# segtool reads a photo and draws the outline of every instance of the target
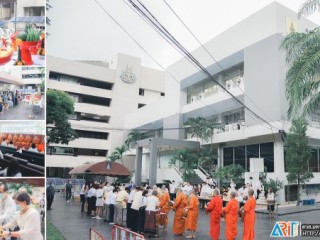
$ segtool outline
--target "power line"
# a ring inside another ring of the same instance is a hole
[[[140,5],[140,7],[135,3],[131,0],[128,0],[136,11],[140,14],[146,19],[156,28],[158,33],[165,39],[168,41],[177,49],[188,59],[195,63],[202,71],[204,73],[233,98],[256,117],[264,122],[268,125],[271,126],[271,124],[257,114],[243,103],[236,97],[230,92],[220,83],[210,74],[206,68],[202,66],[200,62],[189,52],[182,46],[180,42],[175,39],[175,37],[170,34],[166,28],[162,26],[162,25],[152,13],[138,0],[137,1]],[[140,9],[141,6],[144,10]]]

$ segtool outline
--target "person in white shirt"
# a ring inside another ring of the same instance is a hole
[[[7,146],[12,148],[16,148],[15,147],[12,140],[11,140]]]
[[[35,144],[33,143],[32,143],[30,148],[27,150],[30,152],[34,152],[39,153],[39,151],[37,149]]]
[[[116,198],[115,203],[115,215],[114,220],[115,218],[115,224],[123,225],[122,224],[123,219],[122,218],[123,202],[126,202],[128,199],[129,195],[123,186],[121,186]]]
[[[145,217],[145,211],[147,203],[148,192],[147,190],[143,190],[142,195],[141,203],[140,204],[139,212],[138,229],[138,233],[142,234],[143,232],[144,234]]]
[[[3,170],[0,171],[0,176],[11,177],[22,177],[22,175],[20,171],[20,166],[18,160],[14,159],[11,159],[8,167]]]
[[[270,219],[274,217],[274,212],[275,200],[275,196],[273,192],[272,188],[270,188],[268,189],[267,200],[267,208],[269,212],[269,217]]]
[[[131,220],[132,218],[131,230],[135,232],[138,232],[139,214],[139,210],[141,205],[142,197],[142,192],[140,188],[141,187],[136,187],[136,191],[134,194],[132,203],[131,208]]]
[[[88,215],[94,217],[95,215],[94,216],[95,206],[96,197],[95,195],[96,191],[94,187],[95,184],[92,183],[88,192]]]
[[[25,240],[43,240],[43,237],[41,233],[40,215],[36,209],[30,206],[31,202],[30,196],[26,193],[20,193],[16,198],[16,202],[20,209],[16,214],[13,220],[9,223],[2,226],[3,229],[12,229],[17,226],[19,227],[19,231],[13,231],[7,230],[2,233],[1,237],[5,238],[12,237],[16,237]]]
[[[1,146],[7,146],[7,143],[5,139],[3,139],[2,143],[1,141]]]
[[[133,223],[134,219],[132,219],[131,207],[134,195],[136,191],[136,189],[134,188],[130,188],[130,193],[128,198],[127,207],[126,220],[127,218],[126,222],[127,228],[131,228],[132,226],[132,221]]]
[[[159,201],[158,196],[157,198],[158,193],[157,191],[153,191],[151,196],[147,197],[147,200],[145,212],[145,222],[144,229],[145,233],[147,233],[153,235],[155,238],[156,236],[156,211],[159,205]]]
[[[85,196],[87,190],[86,187],[87,189],[87,184],[83,184],[81,187],[79,195],[80,195],[81,209],[81,213],[84,212],[84,207],[86,199]]]
[[[114,208],[116,198],[118,193],[118,189],[116,188],[114,189],[113,189],[112,193],[109,194],[109,202],[108,200],[109,206],[109,212],[110,210],[109,219],[109,224],[114,224],[114,213],[115,209],[114,211],[115,206]]]
[[[13,199],[9,196],[8,191],[9,191],[8,187],[6,183],[0,182],[0,225],[2,225],[6,224],[10,222],[14,219],[16,210],[16,205]]]
[[[104,204],[103,199],[103,189],[102,191],[103,186],[98,184],[97,183],[98,189],[96,191],[96,219],[103,219],[100,217],[101,211],[102,213],[102,208]]]
[[[104,212],[103,214],[104,222],[108,222],[109,218],[109,203],[107,202],[108,196],[110,192],[110,184],[107,182],[106,181],[104,188],[103,186],[103,191],[104,207]]]

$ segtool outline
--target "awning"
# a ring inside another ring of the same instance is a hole
[[[45,22],[45,16],[27,16],[23,17],[13,17],[9,20],[12,22],[16,22],[33,23],[40,23],[44,24]]]
[[[81,165],[72,169],[69,173],[71,175],[86,174],[90,174],[108,176],[130,176],[131,174],[129,170],[121,164],[116,162],[104,161],[102,162]]]

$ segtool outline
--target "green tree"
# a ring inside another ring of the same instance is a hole
[[[180,149],[182,150],[177,150],[174,155],[170,162],[171,164],[175,165],[178,160],[179,164],[179,168],[183,170],[183,179],[184,181],[188,181],[193,178],[196,174],[195,174],[194,170],[197,166],[197,162],[198,154],[194,152],[192,152],[186,149]]]
[[[243,183],[243,175],[245,171],[243,167],[241,165],[237,164],[231,164],[233,165],[229,165],[222,167],[220,167],[216,170],[215,175],[218,179],[218,180],[223,182],[224,183],[230,183],[231,179],[236,183],[237,187],[240,187]]]
[[[197,141],[202,140],[208,141],[211,136],[212,136],[213,130],[213,129],[205,118],[201,117],[197,117],[195,118],[190,118],[185,122],[184,126],[186,129],[187,133],[190,133],[191,137],[196,137],[197,139]]]
[[[121,160],[122,166],[123,164],[123,154],[127,151],[127,147],[125,144],[121,146],[116,148],[114,152],[114,154],[118,155],[120,160]]]
[[[291,117],[299,116],[300,112],[304,113],[311,113],[319,109],[320,97],[320,93],[319,89],[320,85],[320,31],[319,27],[318,27],[313,30],[304,32],[303,33],[293,32],[287,35],[281,44],[281,49],[284,49],[286,53],[286,62],[288,66],[288,70],[286,76],[286,92],[289,103],[288,115]],[[320,8],[320,0],[309,0],[303,4],[298,15],[309,14]]]
[[[47,112],[46,116],[47,130],[47,143],[55,143],[68,144],[69,142],[77,137],[75,131],[71,128],[71,124],[68,120],[68,116],[74,112],[74,103],[67,93],[62,91],[56,90],[48,89],[46,93],[46,100]]]
[[[288,173],[286,177],[287,177],[288,182],[293,183],[297,183],[298,193],[298,199],[297,205],[300,200],[300,185],[308,181],[313,178],[313,174],[310,170],[309,165],[309,161],[311,157],[310,150],[308,146],[308,138],[306,135],[307,127],[307,123],[304,117],[300,117],[293,120],[289,135],[287,134],[286,142],[287,148],[285,162],[286,160],[287,169]]]
[[[120,159],[120,154],[119,156],[118,152],[112,152],[110,155],[110,157],[109,155],[107,159],[110,161],[114,162]]]
[[[277,192],[281,189],[282,189],[284,184],[283,181],[282,181],[277,178],[275,179],[270,179],[266,181],[263,185],[264,186],[264,190],[267,192],[270,187],[272,189],[274,194],[277,195]]]
[[[210,174],[213,172],[214,168],[217,164],[217,153],[216,149],[214,149],[207,147],[203,147],[200,149],[199,156],[199,165],[204,169]]]
[[[137,144],[136,143],[137,141],[142,139],[143,136],[141,132],[137,130],[134,130],[128,134],[128,138],[126,139],[125,144],[128,147],[126,148],[130,148],[131,143]]]

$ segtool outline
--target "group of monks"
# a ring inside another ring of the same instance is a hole
[[[218,240],[220,235],[220,227],[221,215],[225,215],[226,228],[225,232],[225,236],[227,240],[233,240],[237,238],[238,232],[237,225],[238,221],[239,209],[239,204],[235,197],[236,197],[236,193],[231,191],[230,196],[230,200],[223,209],[223,202],[221,197],[219,194],[219,190],[215,189],[213,193],[213,197],[210,202],[205,209],[206,214],[210,212],[210,234],[213,240]],[[249,189],[248,194],[248,199],[243,207],[240,208],[240,213],[243,218],[243,233],[242,240],[253,240],[255,237],[254,227],[255,221],[255,211],[256,201],[254,197],[254,193],[253,189]]]

